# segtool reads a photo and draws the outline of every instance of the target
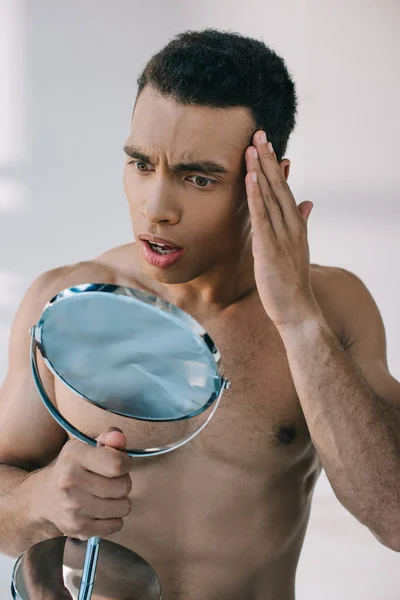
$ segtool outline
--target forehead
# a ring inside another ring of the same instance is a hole
[[[213,108],[194,105],[184,105],[162,96],[150,86],[146,86],[138,98],[132,120],[130,142],[155,153],[162,153],[174,160],[185,158],[206,158],[210,160],[221,158],[234,162],[241,160],[255,130],[254,121],[248,109],[244,107],[222,108]]]

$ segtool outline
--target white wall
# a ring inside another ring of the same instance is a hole
[[[4,376],[7,364],[7,338],[15,309],[31,279],[50,267],[93,256],[108,247],[129,241],[132,236],[122,186],[122,146],[128,131],[137,76],[148,57],[178,31],[213,26],[263,38],[285,58],[297,84],[300,102],[298,124],[286,154],[292,161],[290,182],[298,202],[309,198],[316,204],[308,225],[312,261],[351,269],[365,281],[380,307],[387,330],[389,363],[393,374],[400,379],[400,323],[397,296],[400,280],[396,262],[399,251],[400,171],[397,167],[399,133],[400,77],[398,66],[400,55],[399,17],[400,3],[396,0],[280,0],[237,0],[167,1],[43,0],[0,0],[0,311],[0,378]],[[400,597],[399,555],[386,549],[337,502],[325,477],[317,485],[310,526],[298,570],[298,600],[335,599],[396,600]],[[11,561],[0,559],[0,591],[7,597]]]

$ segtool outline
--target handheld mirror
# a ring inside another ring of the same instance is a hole
[[[203,327],[184,311],[158,297],[137,289],[113,285],[88,283],[65,289],[48,302],[37,324],[31,328],[31,363],[34,380],[44,404],[59,424],[71,435],[90,445],[97,446],[95,436],[89,433],[95,429],[95,424],[82,427],[82,418],[79,425],[72,423],[70,406],[78,402],[80,415],[91,415],[98,424],[99,412],[104,420],[104,411],[114,414],[113,420],[107,425],[117,425],[126,433],[121,420],[151,425],[153,436],[158,434],[154,424],[161,424],[160,437],[153,444],[138,443],[139,438],[149,440],[147,433],[141,436],[139,424],[133,428],[135,439],[128,441],[127,453],[131,456],[154,456],[175,450],[194,438],[207,424],[215,412],[224,390],[230,383],[223,377],[219,351]],[[91,538],[88,543],[81,590],[79,598],[90,598],[90,587],[93,583],[100,538]],[[46,392],[37,363],[37,349],[58,383],[63,382],[63,401],[57,399],[57,408]],[[173,440],[164,441],[167,425],[178,424],[175,429],[170,430]],[[88,412],[88,402],[97,412]],[[189,421],[195,426],[188,427]]]
[[[91,445],[96,445],[96,440],[77,428],[65,418],[50,399],[41,380],[36,357],[36,347],[40,351],[44,362],[50,370],[71,392],[95,406],[120,416],[138,420],[167,423],[185,420],[199,415],[211,407],[220,397],[228,383],[223,377],[218,350],[202,326],[185,312],[158,297],[136,289],[106,284],[84,284],[64,290],[48,302],[36,326],[31,328],[32,342],[31,362],[34,377],[40,396],[53,416],[70,434]],[[153,455],[168,452],[189,441],[185,438],[163,446],[128,448],[127,453],[132,456]],[[196,428],[190,439],[200,432]]]

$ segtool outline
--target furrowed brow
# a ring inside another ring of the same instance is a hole
[[[207,174],[215,173],[230,174],[232,173],[224,166],[213,161],[204,160],[204,161],[182,162],[171,166],[171,170],[175,172],[186,172],[195,171]],[[151,157],[147,154],[143,152],[138,148],[134,146],[124,146],[124,152],[132,158],[136,158],[145,162],[151,162]]]
[[[148,155],[140,151],[134,146],[124,146],[124,152],[129,156],[133,158],[136,158],[145,162],[151,162],[151,157]]]
[[[230,173],[224,166],[219,164],[212,161],[198,161],[194,162],[184,163],[179,163],[170,167],[174,172],[178,172],[195,171],[205,173],[221,173],[225,174]]]

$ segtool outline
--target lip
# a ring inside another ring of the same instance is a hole
[[[177,249],[182,250],[184,249],[174,242],[149,234],[140,234],[139,233],[138,238],[143,241],[149,241],[155,243],[165,244],[166,245],[175,248],[179,248]]]
[[[142,247],[143,255],[145,259],[148,263],[154,267],[164,269],[171,266],[177,262],[185,252],[184,248],[179,248],[176,250],[167,254],[160,254],[152,249],[148,239],[140,238],[140,243]],[[164,243],[168,244],[171,243],[163,240],[158,243]],[[156,241],[153,237],[150,241]],[[156,238],[159,240],[161,238]]]

